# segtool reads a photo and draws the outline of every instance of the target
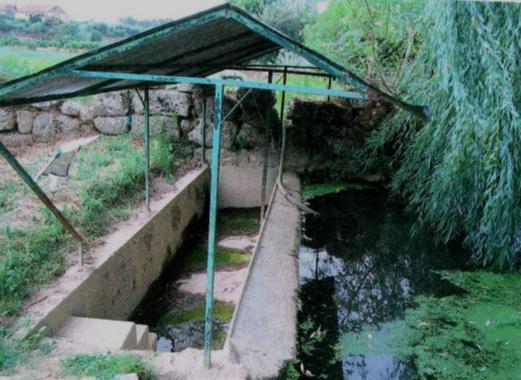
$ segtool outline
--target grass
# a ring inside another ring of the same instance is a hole
[[[17,365],[25,359],[29,353],[37,349],[46,354],[52,350],[52,343],[46,342],[40,342],[45,332],[45,328],[43,328],[38,331],[34,332],[23,339],[18,340],[10,339],[8,330],[0,327],[0,375],[8,375],[12,373]]]
[[[205,308],[206,307],[202,306],[197,308],[187,310],[183,310],[175,313],[164,315],[156,324],[160,326],[174,325],[188,322],[193,321],[203,321],[205,318]],[[226,321],[231,321],[233,314],[233,307],[225,303],[219,302],[214,302],[213,309],[213,318]]]
[[[39,50],[19,48],[9,47],[0,47],[0,82],[14,79],[22,76],[29,75],[65,60],[75,55],[75,53],[65,51],[51,50]]]
[[[154,374],[151,366],[140,357],[132,354],[102,354],[90,355],[82,354],[73,356],[63,361],[62,365],[66,373],[70,375],[85,377],[94,377],[101,380],[108,380],[113,379],[119,374],[136,373],[140,380],[150,380],[154,379]]]
[[[73,203],[68,201],[61,205],[65,214],[87,239],[92,240],[106,233],[113,224],[129,215],[133,208],[143,197],[144,180],[142,151],[139,141],[127,135],[115,137],[103,137],[80,152],[72,170],[67,190],[72,194]],[[76,244],[48,211],[42,208],[24,225],[12,227],[6,225],[0,237],[0,320],[18,314],[24,301],[34,289],[49,282],[65,268],[65,255],[76,248]],[[152,139],[151,150],[152,175],[172,177],[172,168],[176,155],[170,153],[173,148],[164,137],[159,136]],[[2,211],[8,208],[16,207],[15,197],[3,186],[0,199],[4,199]]]

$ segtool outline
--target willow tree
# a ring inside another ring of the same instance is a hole
[[[483,264],[511,270],[519,259],[521,243],[521,5],[512,3],[449,1],[431,0],[426,4],[423,22],[425,26],[424,42],[400,87],[413,103],[430,105],[433,119],[425,124],[401,112],[397,113],[390,123],[373,137],[373,146],[383,146],[391,141],[396,144],[394,189],[406,196],[411,206],[419,212],[420,221],[434,226],[440,236],[447,240],[461,237]]]

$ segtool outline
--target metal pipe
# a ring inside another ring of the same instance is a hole
[[[145,200],[146,206],[148,211],[150,211],[150,137],[149,114],[149,89],[147,85],[144,91],[144,147],[145,161],[144,159],[145,167]]]
[[[331,90],[332,82],[332,76],[329,76],[328,85],[328,90]],[[329,94],[327,97],[327,102],[330,102],[330,98],[331,98]]]
[[[285,108],[285,104],[286,92],[284,91],[282,91],[281,101],[280,116],[280,125],[282,128],[283,123]],[[287,80],[287,70],[285,69],[283,73],[283,86],[286,86]]]
[[[327,96],[328,95],[348,98],[360,100],[367,100],[367,94],[357,91],[328,90],[324,88],[306,87],[301,86],[258,82],[226,79],[199,77],[160,75],[107,72],[76,70],[64,70],[60,74],[74,77],[87,78],[102,78],[124,80],[145,82],[170,83],[188,83],[204,85],[224,86],[265,90],[288,91],[293,92]]]
[[[214,116],[214,126],[212,138],[211,180],[210,191],[210,205],[209,228],[208,246],[207,269],[207,285],[205,313],[204,350],[204,365],[209,369],[211,365],[212,331],[212,317],[213,301],[214,279],[214,261],[216,241],[217,214],[218,202],[218,191],[219,179],[220,157],[221,121],[224,86],[217,84],[215,93]]]
[[[202,109],[202,115],[201,136],[201,158],[202,162],[206,162],[205,152],[206,136],[206,127],[207,107],[207,98],[203,96]]]
[[[269,157],[270,130],[271,124],[271,109],[268,108],[266,111],[265,128],[265,140],[263,156],[262,184],[261,187],[261,220],[264,220],[265,215],[267,184],[268,161]],[[272,83],[273,77],[273,72],[269,70],[268,75],[268,83]]]
[[[83,266],[83,243],[86,243],[86,239],[74,228],[61,212],[48,197],[45,193],[25,170],[22,166],[5,146],[0,140],[0,153],[24,181],[38,197],[42,202],[54,215],[62,225],[80,244],[80,253],[81,263]]]

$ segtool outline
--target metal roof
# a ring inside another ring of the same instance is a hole
[[[423,112],[422,107],[413,106],[384,93],[344,68],[258,20],[241,9],[226,4],[155,28],[101,48],[78,56],[34,74],[11,81],[0,85],[0,106],[27,104],[50,100],[62,99],[130,88],[143,87],[146,82],[117,79],[109,79],[73,76],[69,72],[76,70],[182,76],[189,77],[205,77],[272,52],[285,48],[305,58],[312,64],[329,74],[349,84],[359,91],[364,92],[371,90],[398,105],[413,112]]]

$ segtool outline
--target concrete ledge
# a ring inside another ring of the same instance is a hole
[[[94,250],[92,263],[83,267],[76,265],[72,267],[52,285],[35,296],[35,304],[28,309],[32,324],[36,328],[47,326],[49,335],[55,333],[71,316],[122,320],[127,319],[145,295],[149,287],[159,276],[166,262],[172,258],[181,244],[185,228],[196,215],[202,216],[208,184],[208,171],[205,167],[187,173],[176,182],[176,190],[151,203],[151,213],[143,210],[131,219],[120,224],[115,231],[105,238],[105,242]]]
[[[300,238],[301,215],[298,209],[286,200],[281,192],[275,189],[272,195],[269,212],[265,221],[250,264],[249,273],[240,301],[235,311],[225,348],[231,359],[238,362],[248,370],[252,378],[268,378],[275,377],[283,363],[295,357],[297,320],[296,294],[298,287],[298,271],[297,254]],[[300,200],[300,183],[296,175],[286,174],[283,181],[288,189]]]

